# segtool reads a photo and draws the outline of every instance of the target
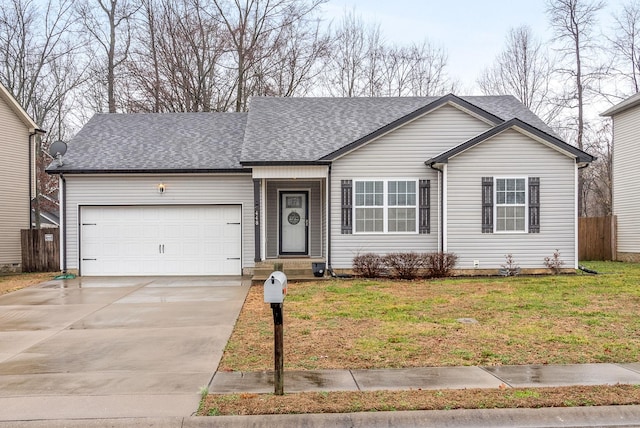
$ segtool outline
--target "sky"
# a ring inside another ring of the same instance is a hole
[[[426,38],[433,44],[444,47],[448,54],[448,69],[451,76],[460,81],[462,91],[468,94],[479,93],[474,81],[482,70],[491,65],[494,59],[504,47],[505,38],[510,28],[526,25],[530,26],[535,36],[542,40],[551,39],[552,33],[549,27],[545,0],[453,0],[445,1],[423,0],[330,0],[324,7],[328,18],[339,22],[345,11],[353,10],[368,23],[379,23],[381,30],[387,41],[402,44],[422,41]],[[607,0],[605,8],[599,12],[600,29],[607,32],[612,25],[612,13],[619,11],[624,0]]]

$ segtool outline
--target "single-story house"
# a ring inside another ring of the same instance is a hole
[[[612,190],[613,213],[617,218],[617,234],[616,238],[617,248],[615,258],[618,260],[640,262],[640,198],[638,198],[638,189],[640,185],[640,171],[638,167],[640,161],[640,92],[603,112],[601,116],[608,116],[612,118],[613,125],[612,164]]]
[[[595,158],[559,139],[545,123],[511,96],[456,96],[452,94],[440,97],[362,98],[252,98],[248,113],[96,114],[71,141],[61,166],[54,162],[49,171],[60,176],[63,269],[79,269],[80,275],[248,275],[259,265],[283,259],[320,260],[338,271],[351,269],[354,256],[365,253],[453,251],[459,258],[457,269],[473,271],[499,269],[509,253],[523,270],[545,269],[544,260],[559,249],[566,268],[577,268],[577,171]]]
[[[2,184],[0,188],[0,273],[7,272],[19,272],[21,268],[22,257],[21,244],[21,229],[30,229],[30,202],[34,193],[35,185],[34,138],[39,133],[43,133],[32,119],[4,86],[0,83],[0,180]]]

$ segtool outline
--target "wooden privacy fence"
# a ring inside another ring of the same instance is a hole
[[[21,230],[22,260],[22,272],[50,272],[60,270],[60,252],[59,229],[55,228],[48,228],[44,229],[31,229]]]
[[[616,254],[616,216],[608,216],[606,217],[583,217],[579,218],[578,236],[579,252],[579,260],[615,260]]]

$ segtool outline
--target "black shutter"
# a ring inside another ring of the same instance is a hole
[[[352,194],[352,189],[353,187],[352,180],[341,180],[341,234],[352,234],[353,227],[352,222],[353,215],[352,208],[353,199]]]
[[[482,233],[493,233],[493,177],[482,177]]]
[[[529,189],[529,233],[540,233],[540,177],[529,177],[528,181]]]
[[[430,232],[430,180],[419,180],[419,234],[429,234]]]

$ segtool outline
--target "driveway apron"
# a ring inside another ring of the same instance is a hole
[[[201,388],[207,386],[217,367],[249,289],[249,281],[238,277],[166,277],[160,278],[128,277],[124,278],[78,278],[71,280],[52,281],[5,295],[0,297],[0,421],[20,420],[170,416],[189,416],[197,410]]]

